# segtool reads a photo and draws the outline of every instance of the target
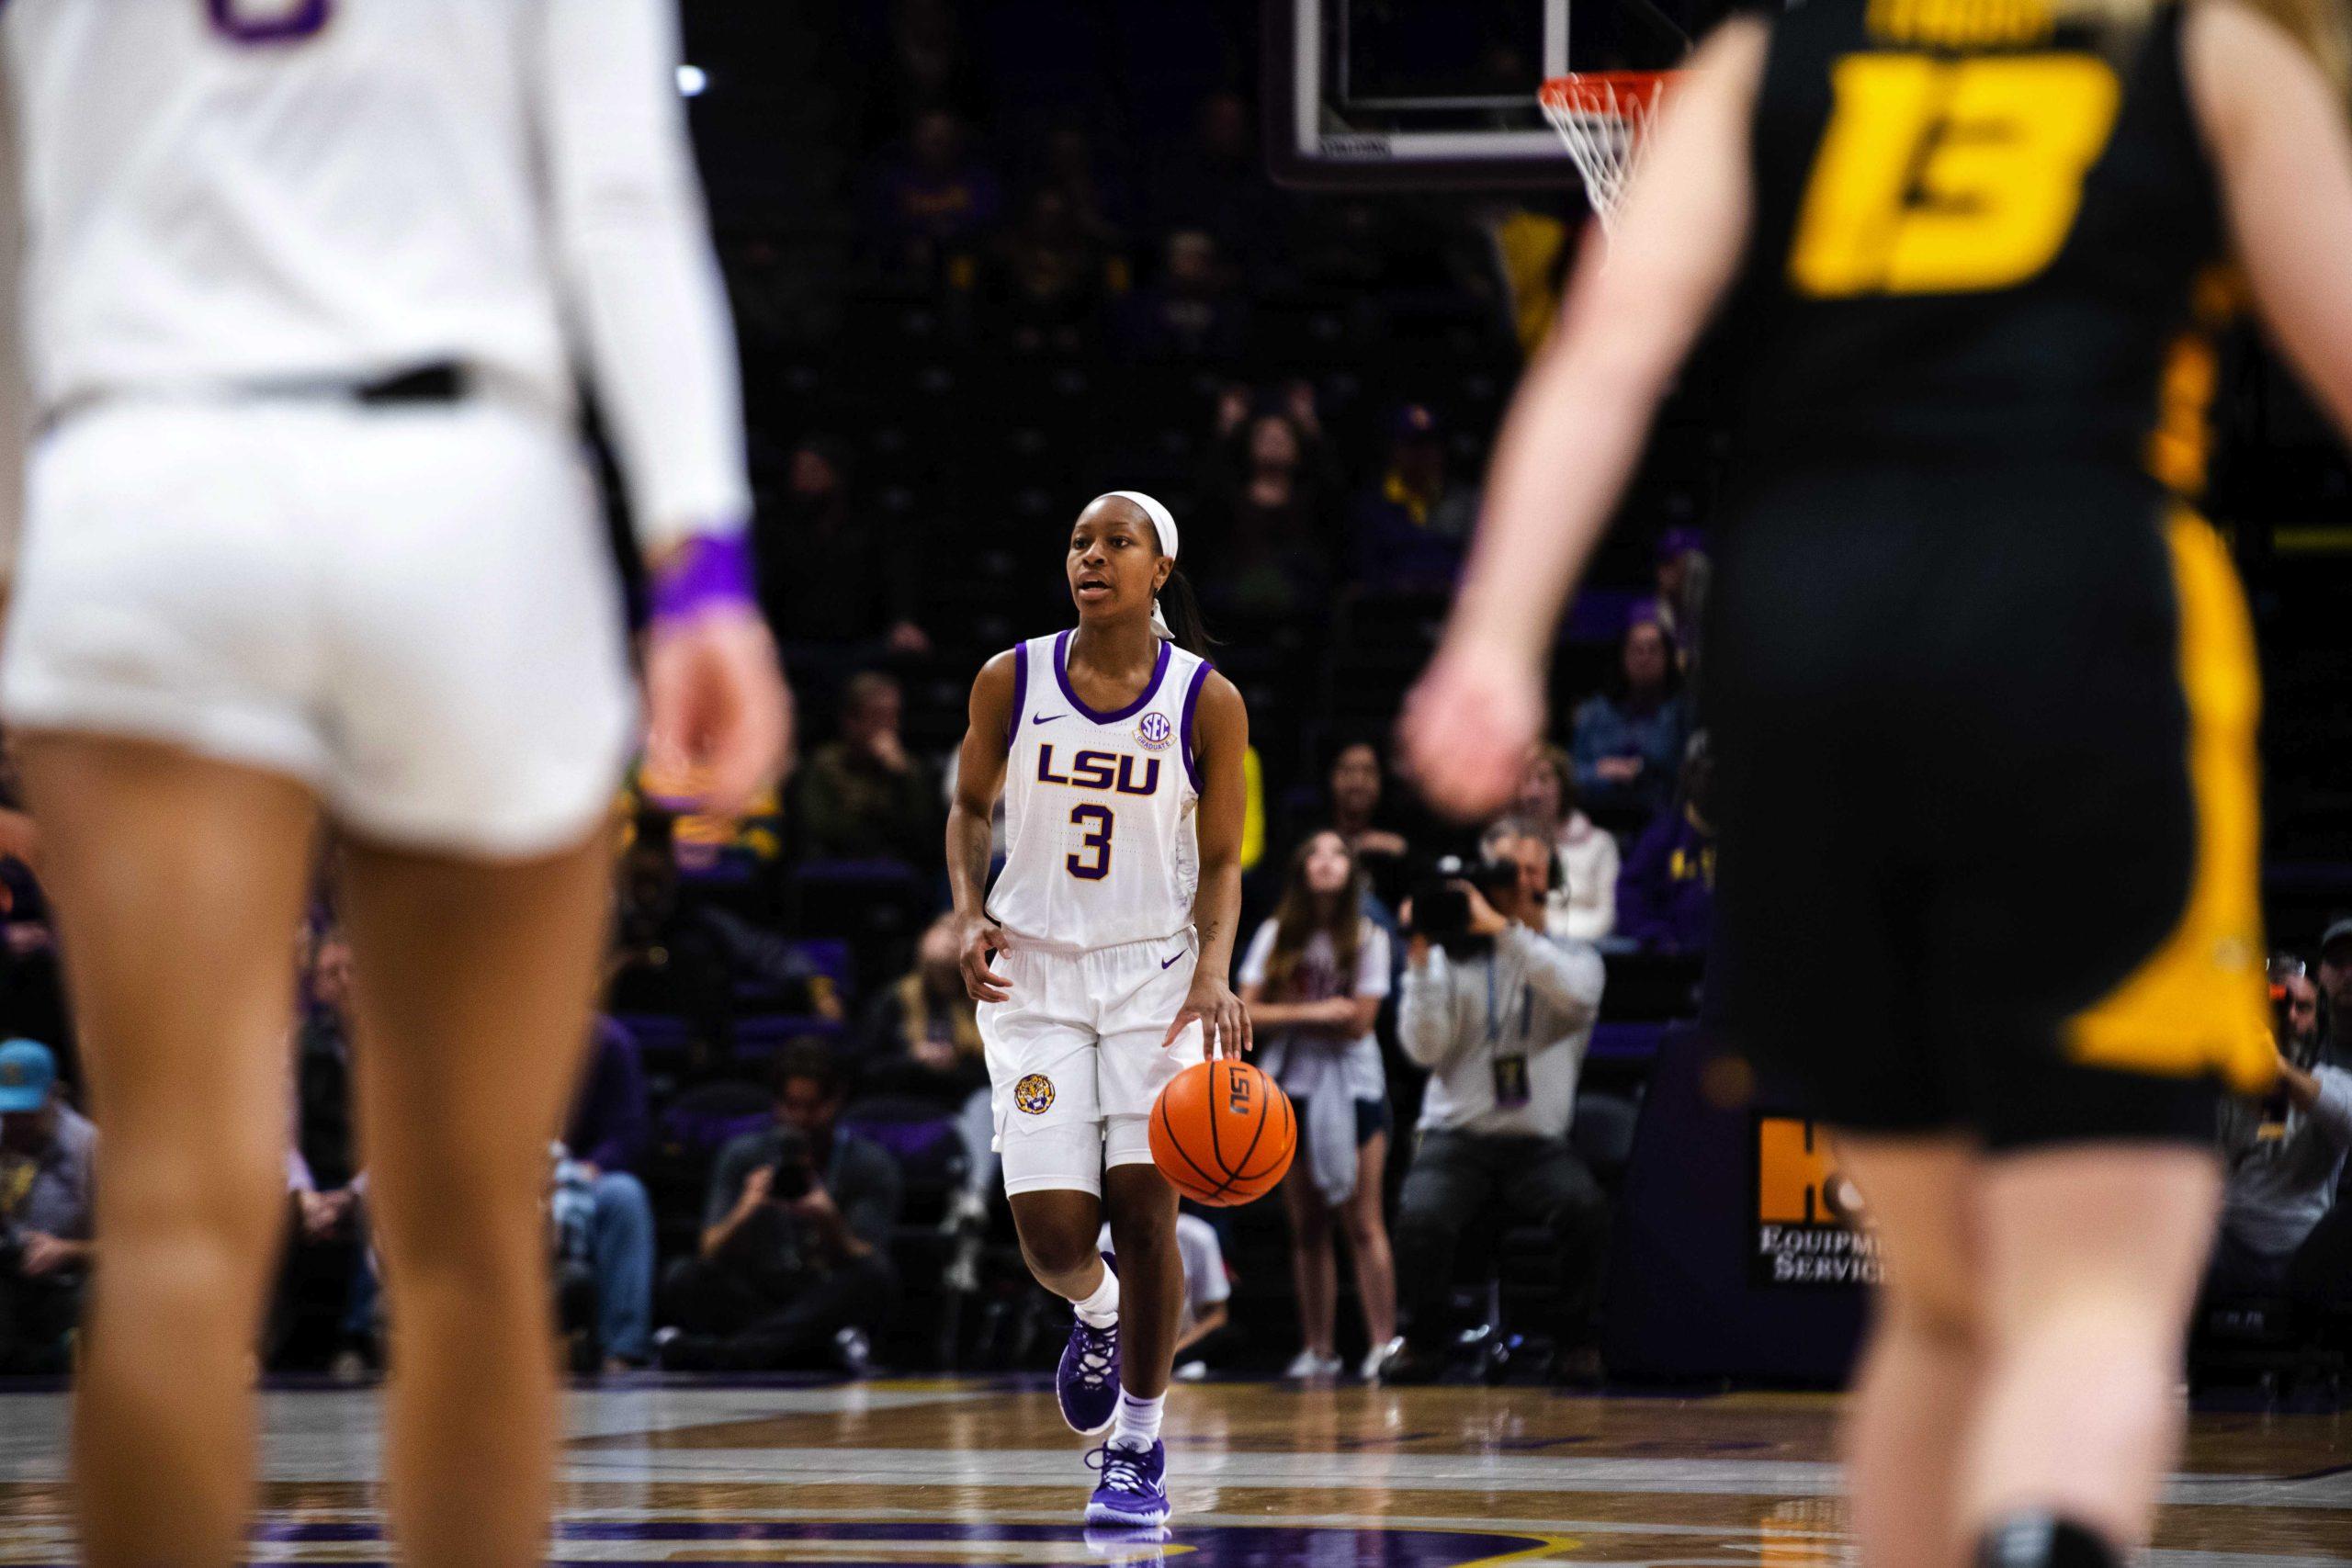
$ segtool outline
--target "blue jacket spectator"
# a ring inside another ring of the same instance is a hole
[[[599,1019],[594,1029],[592,1055],[566,1129],[565,1143],[572,1157],[559,1176],[585,1190],[584,1259],[594,1283],[596,1340],[603,1366],[610,1371],[644,1365],[650,1360],[655,1258],[655,1222],[648,1191],[631,1170],[647,1145],[650,1122],[646,1087],[635,1040],[611,1019]]]
[[[95,1257],[93,1200],[96,1132],[55,1091],[55,1058],[47,1047],[28,1040],[0,1042],[0,1374],[64,1372],[68,1366],[67,1338],[78,1317],[82,1295]]]
[[[1616,817],[1645,816],[1663,809],[1672,798],[1676,776],[1689,732],[1688,714],[1678,691],[1671,645],[1663,628],[1655,620],[1636,620],[1628,626],[1621,649],[1620,675],[1611,689],[1579,705],[1573,716],[1571,751],[1577,796],[1587,808]]]

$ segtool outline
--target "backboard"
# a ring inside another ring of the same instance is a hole
[[[1536,97],[1544,80],[1576,71],[1668,68],[1680,62],[1694,28],[1691,0],[1266,0],[1264,109],[1270,170],[1278,183],[1307,188],[1500,188],[1574,186],[1577,172],[1539,109]],[[1715,14],[1723,0],[1695,0]]]

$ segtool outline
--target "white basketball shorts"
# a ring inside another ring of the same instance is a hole
[[[1204,1059],[1203,1032],[1196,1023],[1163,1048],[1162,1043],[1189,991],[1197,959],[1196,942],[1189,932],[1170,939],[1075,953],[1021,947],[998,954],[991,967],[1009,981],[1011,999],[977,1009],[992,1089],[995,1148],[1001,1154],[1006,1190],[1077,1190],[1100,1194],[1102,1170],[1118,1165],[1148,1164],[1148,1116],[1159,1092],[1182,1068]]]
[[[0,714],[10,727],[141,738],[294,777],[314,787],[335,822],[362,837],[410,847],[499,859],[544,854],[575,842],[609,809],[636,736],[635,705],[618,587],[586,462],[571,434],[539,414],[493,400],[372,408],[325,400],[124,400],[75,416],[40,442],[31,458],[26,527],[0,667]]]

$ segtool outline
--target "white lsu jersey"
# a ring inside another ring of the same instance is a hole
[[[487,387],[570,418],[575,357],[594,372],[646,544],[739,526],[747,510],[735,358],[677,93],[676,0],[6,0],[4,26],[28,231],[28,350],[35,403],[51,413],[114,397],[195,396],[374,379],[434,363],[459,363]]]
[[[988,900],[989,914],[1020,943],[1075,953],[1173,937],[1191,927],[1199,865],[1195,817],[1199,788],[1195,716],[1209,663],[1163,639],[1154,673],[1140,697],[1108,714],[1086,706],[1069,685],[1066,666],[1069,631],[1017,645],[1005,799],[1008,847],[1005,863]]]

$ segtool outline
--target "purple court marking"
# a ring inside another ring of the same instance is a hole
[[[694,1562],[693,1542],[776,1542],[780,1552],[772,1559],[743,1556],[738,1549],[708,1561],[741,1564],[795,1562],[794,1546],[825,1545],[824,1561],[834,1568],[903,1568],[903,1557],[880,1556],[868,1560],[840,1554],[864,1542],[922,1541],[1066,1544],[1074,1562],[1108,1543],[1145,1544],[1159,1539],[1159,1532],[1084,1529],[1080,1527],[940,1521],[627,1521],[581,1520],[558,1524],[558,1541],[670,1543],[683,1551],[626,1561],[555,1558],[548,1568],[649,1568]],[[1288,1568],[1289,1564],[1376,1563],[1383,1568],[1458,1568],[1545,1544],[1538,1536],[1469,1531],[1262,1526],[1182,1527],[1181,1523],[1166,1533],[1165,1545],[1201,1568]],[[284,1546],[330,1545],[383,1540],[381,1526],[365,1523],[282,1520],[257,1527],[253,1538]],[[391,1568],[390,1563],[336,1559],[345,1568]]]

